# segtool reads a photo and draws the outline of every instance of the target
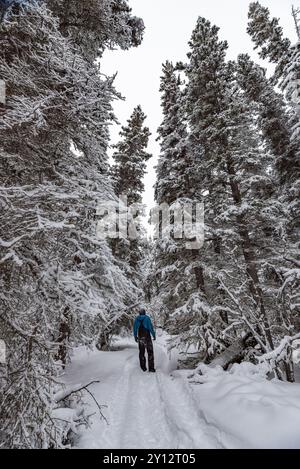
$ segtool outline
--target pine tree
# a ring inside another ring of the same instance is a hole
[[[167,219],[166,227],[159,223],[154,250],[154,264],[150,281],[154,288],[154,305],[160,304],[160,314],[164,319],[167,329],[173,334],[178,335],[173,346],[197,345],[204,360],[214,354],[216,349],[221,349],[222,345],[215,340],[213,327],[209,319],[209,306],[207,302],[203,274],[203,266],[201,261],[199,248],[187,249],[187,203],[191,207],[197,202],[201,202],[201,192],[199,188],[201,179],[197,166],[197,161],[201,154],[201,147],[198,156],[191,152],[192,146],[188,135],[184,104],[185,98],[181,82],[172,63],[166,62],[163,66],[163,75],[161,79],[162,106],[164,119],[158,130],[161,150],[157,167],[157,181],[155,187],[155,198],[157,203],[161,208],[166,207],[164,215]],[[213,341],[216,347],[210,347]]]
[[[120,134],[122,140],[115,145],[116,150],[113,156],[115,162],[111,172],[112,174],[113,185],[116,193],[119,197],[123,195],[127,197],[129,205],[142,202],[142,194],[144,190],[144,186],[143,179],[146,173],[146,164],[151,156],[146,150],[148,144],[150,133],[149,129],[143,125],[146,117],[141,108],[141,106],[137,106],[130,117],[127,122],[127,126],[122,127]]]
[[[114,146],[116,150],[113,155],[114,163],[111,169],[111,177],[114,190],[119,198],[123,198],[126,203],[129,210],[129,222],[133,231],[126,230],[125,237],[119,237],[112,241],[113,252],[122,263],[128,274],[136,283],[140,283],[141,275],[139,265],[143,257],[144,243],[142,228],[139,218],[143,213],[142,201],[142,197],[144,189],[144,179],[146,172],[147,162],[152,156],[146,151],[148,144],[149,138],[151,134],[149,130],[144,124],[146,117],[142,110],[141,106],[137,106],[128,120],[126,126],[122,127],[120,134],[122,140]]]
[[[259,125],[262,131],[264,137],[268,143],[270,149],[276,158],[276,165],[279,175],[283,182],[289,180],[295,176],[295,168],[299,164],[298,155],[298,147],[292,140],[292,131],[290,123],[290,116],[282,94],[276,92],[271,82],[267,79],[265,70],[253,62],[248,55],[239,55],[237,65],[237,79],[238,83],[245,92],[250,103],[254,102],[258,104]]]
[[[105,324],[112,323],[137,294],[137,290],[117,266],[107,242],[97,237],[97,206],[99,202],[115,200],[113,189],[107,182],[107,166],[108,125],[113,117],[111,102],[117,95],[110,79],[104,79],[99,73],[99,67],[89,60],[91,48],[96,55],[100,44],[89,44],[89,53],[79,47],[68,33],[62,34],[64,18],[58,17],[48,8],[53,2],[18,2],[18,8],[8,8],[0,28],[0,76],[6,81],[7,97],[0,123],[1,181],[1,207],[0,262],[1,266],[0,335],[5,338],[8,354],[7,369],[8,373],[7,386],[1,389],[0,410],[3,426],[1,446],[17,448],[37,448],[62,447],[66,437],[65,430],[54,416],[56,381],[61,368],[57,359],[67,360],[69,352],[68,336],[74,345],[92,343],[102,332]],[[110,2],[97,2],[104,23],[107,10],[113,16]],[[91,14],[91,32],[94,24],[93,10],[86,7],[85,14]],[[124,41],[128,43],[128,26],[124,25]],[[62,5],[72,2],[58,2]]]
[[[277,79],[284,73],[284,69],[289,61],[291,54],[291,45],[290,40],[284,37],[282,29],[277,18],[270,18],[270,13],[268,8],[262,6],[258,1],[250,4],[249,9],[249,22],[247,31],[255,44],[255,48],[259,49],[259,55],[264,59],[268,58],[272,62],[279,65],[275,75]]]
[[[60,32],[66,37],[70,37],[74,43],[75,47],[79,47],[84,56],[91,62],[103,54],[106,48],[112,49],[115,47],[119,47],[124,50],[138,46],[142,40],[144,29],[144,24],[141,18],[136,17],[131,14],[131,9],[128,4],[128,0],[113,0],[109,1],[97,0],[89,0],[89,2],[79,2],[76,0],[47,0],[47,4],[52,11],[54,15],[60,17]]]
[[[213,310],[223,316],[227,314],[228,325],[225,331],[240,330],[250,330],[264,351],[272,349],[274,345],[274,339],[270,326],[274,320],[274,305],[276,301],[264,266],[272,264],[272,245],[277,239],[271,225],[282,212],[282,207],[277,202],[272,190],[272,161],[269,154],[262,154],[259,132],[255,124],[255,109],[245,100],[245,96],[235,82],[234,64],[225,62],[226,42],[218,40],[218,29],[200,17],[190,43],[191,51],[189,55],[190,61],[186,69],[188,83],[186,92],[188,115],[192,141],[204,148],[203,156],[199,161],[199,170],[202,175],[202,190],[206,192],[205,200],[206,248],[214,255],[205,257],[205,270],[207,282],[207,292],[214,284],[219,294],[214,300]],[[265,241],[265,233],[271,231],[270,235]]]
[[[161,79],[160,91],[162,94],[162,105],[164,120],[158,130],[159,139],[161,143],[161,152],[156,170],[155,199],[158,204],[166,203],[171,204],[180,198],[192,198],[194,194],[197,183],[194,163],[190,158],[188,136],[183,104],[184,101],[181,89],[182,84],[180,77],[176,75],[175,68],[172,63],[166,62],[163,66],[163,75]]]
[[[300,51],[297,16],[297,12],[293,10],[298,41],[294,46],[289,40],[283,37],[283,31],[277,19],[270,19],[270,11],[257,2],[250,5],[248,31],[256,47],[260,49],[261,56],[276,64],[274,80],[285,94],[289,108],[290,118],[289,122],[291,147],[294,153],[291,158],[285,159],[278,169],[281,177],[281,199],[285,203],[288,216],[288,222],[285,228],[287,247],[282,264],[282,278],[283,284],[280,296],[286,303],[291,315],[295,318],[297,314],[299,297],[297,291],[299,287],[299,226],[298,215],[299,211],[300,179],[299,154],[300,142],[300,117],[299,106],[300,100],[299,89]],[[293,325],[298,323],[294,320]]]
[[[299,41],[293,46],[288,39],[283,37],[283,31],[277,18],[270,19],[270,13],[268,9],[261,6],[258,1],[249,5],[249,22],[247,30],[253,41],[256,49],[259,48],[259,53],[261,57],[270,61],[276,64],[276,68],[274,78],[279,84],[281,88],[285,93],[293,112],[292,120],[293,124],[293,133],[292,137],[299,149],[300,121],[300,110],[299,112],[300,94],[299,80],[300,72],[300,48]]]

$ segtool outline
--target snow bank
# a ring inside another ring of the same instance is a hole
[[[221,367],[211,368],[201,364],[202,376],[196,373],[189,381],[194,383],[192,391],[207,422],[219,428],[222,434],[222,440],[225,447],[230,448],[300,448],[300,384],[285,383],[277,380],[266,381],[264,368],[249,363],[235,364],[230,371],[225,372]]]

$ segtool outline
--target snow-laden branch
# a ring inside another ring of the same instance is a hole
[[[265,362],[265,361],[277,364],[282,361],[286,359],[288,353],[288,349],[291,345],[292,347],[293,342],[300,339],[300,333],[298,333],[293,336],[285,336],[281,341],[279,345],[273,350],[259,357],[259,361],[261,362]]]

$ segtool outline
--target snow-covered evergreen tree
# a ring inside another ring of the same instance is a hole
[[[158,131],[161,148],[161,153],[156,170],[157,178],[155,186],[155,199],[158,204],[166,203],[171,204],[180,198],[192,198],[196,190],[197,182],[194,162],[189,151],[189,146],[187,128],[183,103],[184,101],[181,89],[182,85],[180,77],[176,75],[175,67],[172,63],[166,62],[163,66],[163,75],[161,79],[160,91],[162,95],[161,101],[164,119]]]
[[[284,93],[288,104],[289,120],[290,146],[292,151],[287,159],[283,158],[280,162],[278,169],[281,181],[280,189],[280,197],[285,204],[288,215],[286,229],[286,236],[288,243],[282,264],[282,276],[283,284],[281,295],[286,300],[295,319],[297,314],[299,298],[297,291],[299,287],[299,225],[298,216],[299,212],[300,188],[300,117],[299,109],[300,97],[299,93],[300,63],[300,53],[297,11],[293,8],[293,12],[298,40],[294,46],[289,40],[284,38],[283,31],[277,18],[270,18],[270,10],[261,6],[258,1],[250,5],[248,31],[261,56],[276,64],[275,74],[273,79],[279,86]],[[274,128],[274,140],[276,132]]]
[[[273,153],[264,151],[258,123],[258,111],[253,98],[249,100],[236,81],[235,64],[225,60],[227,43],[219,40],[217,27],[211,25],[209,21],[199,18],[190,43],[189,62],[185,68],[188,81],[185,93],[187,118],[190,130],[189,137],[190,147],[201,182],[197,187],[197,196],[205,202],[205,245],[198,255],[197,262],[201,263],[201,279],[202,301],[192,308],[179,311],[176,319],[187,342],[196,329],[202,339],[210,333],[207,342],[207,359],[211,358],[225,344],[250,331],[263,351],[271,350],[278,338],[271,327],[275,324],[288,331],[289,327],[289,317],[281,318],[281,308],[276,299],[278,288],[276,281],[277,253],[280,243],[280,231],[285,215],[283,204],[277,200]],[[184,318],[189,321],[190,331],[181,326]],[[278,228],[273,229],[276,221]]]
[[[0,27],[0,77],[6,81],[7,97],[0,123],[1,170],[0,175],[1,207],[0,254],[1,273],[0,320],[0,336],[5,339],[7,347],[7,386],[1,389],[0,411],[2,423],[1,446],[18,448],[61,447],[66,437],[59,422],[53,415],[53,407],[57,405],[54,394],[55,381],[60,368],[58,360],[66,361],[70,345],[89,343],[102,333],[105,324],[113,323],[138,292],[118,266],[106,241],[98,238],[96,230],[97,222],[96,211],[98,202],[117,199],[107,179],[107,163],[108,125],[113,117],[111,102],[117,95],[111,80],[102,76],[99,68],[92,61],[103,47],[117,44],[125,48],[136,44],[134,29],[140,24],[138,31],[142,32],[142,23],[132,17],[134,25],[130,31],[130,13],[114,13],[112,1],[89,2],[85,9],[87,32],[79,22],[76,27],[76,40],[65,25],[65,19],[59,7],[79,5],[79,2],[31,2],[18,2],[18,8],[8,8]],[[108,25],[105,32],[94,16],[96,6],[104,24]],[[109,24],[116,24],[115,30]]]
[[[111,169],[111,178],[113,187],[115,192],[120,199],[120,204],[125,203],[125,225],[125,233],[120,232],[117,238],[111,241],[113,252],[120,262],[128,276],[133,279],[136,284],[141,284],[143,267],[140,264],[142,260],[146,241],[140,219],[144,211],[142,204],[142,199],[144,188],[144,178],[146,174],[147,161],[153,156],[146,152],[150,135],[149,129],[144,125],[146,117],[142,110],[141,106],[137,106],[128,120],[127,125],[122,127],[120,134],[122,138],[114,147],[115,151],[113,155],[114,163]],[[126,220],[128,214],[128,220]]]
[[[174,344],[178,346],[197,345],[204,359],[215,353],[218,345],[214,337],[214,328],[209,317],[209,307],[206,295],[203,272],[203,264],[198,246],[193,249],[187,249],[187,240],[188,228],[186,208],[188,203],[191,208],[195,203],[200,202],[202,197],[201,186],[201,176],[198,166],[198,161],[201,156],[201,146],[198,153],[192,151],[193,147],[188,134],[184,102],[185,98],[182,91],[182,84],[171,62],[166,62],[163,66],[163,72],[160,89],[162,96],[163,121],[158,130],[161,147],[161,151],[157,167],[157,181],[155,187],[155,198],[158,205],[163,209],[165,204],[169,223],[158,228],[154,251],[154,264],[150,277],[154,292],[154,302],[160,304],[161,313],[166,321],[166,326],[170,332],[177,335],[178,339]],[[216,347],[211,347],[213,341]],[[219,349],[223,346],[219,344]]]
[[[282,298],[281,289],[285,285],[294,286],[285,299],[284,309],[289,311],[288,317],[295,317],[294,305],[297,301],[296,296],[297,285],[294,267],[298,249],[297,244],[298,240],[297,227],[297,214],[299,210],[298,193],[297,189],[299,174],[299,147],[293,135],[293,129],[289,109],[282,94],[276,91],[270,80],[267,79],[263,69],[250,60],[249,56],[242,55],[238,57],[237,76],[238,83],[245,92],[249,100],[257,103],[258,123],[268,150],[272,152],[275,157],[275,170],[276,192],[278,199],[284,208],[285,216],[280,220],[281,244],[281,249],[277,249],[278,259],[276,268],[278,283],[278,295]],[[285,281],[286,277],[294,280],[290,283]],[[295,274],[290,276],[290,267]],[[294,320],[291,321],[296,324]]]
[[[120,134],[122,140],[114,146],[117,149],[113,155],[114,163],[111,171],[113,184],[115,192],[119,197],[123,195],[127,197],[129,205],[142,202],[142,194],[144,190],[144,185],[143,180],[146,173],[146,164],[151,155],[145,151],[147,149],[150,133],[149,129],[143,125],[146,117],[142,110],[141,106],[137,106],[128,120],[126,126],[122,127]]]
[[[282,261],[288,245],[287,232],[289,216],[285,201],[278,193],[278,173],[275,169],[296,163],[296,147],[293,140],[284,102],[267,81],[262,70],[252,64],[246,56],[241,56],[237,65],[225,60],[227,43],[218,39],[218,29],[203,18],[199,18],[190,43],[189,62],[185,68],[188,80],[185,92],[187,115],[194,154],[199,156],[199,148],[204,149],[198,161],[198,170],[202,177],[201,188],[205,205],[205,244],[200,256],[204,267],[204,283],[211,318],[219,315],[218,330],[213,328],[214,337],[226,337],[230,342],[249,331],[264,353],[273,349],[283,336],[293,330],[293,302],[280,294],[286,273],[282,267]],[[288,379],[290,363],[285,362]]]
[[[295,167],[299,164],[298,155],[298,147],[292,140],[292,131],[290,123],[290,117],[286,103],[283,96],[275,90],[270,80],[266,77],[266,73],[264,69],[252,61],[248,55],[241,55],[238,57],[237,70],[237,81],[246,94],[249,102],[254,102],[258,104],[258,111],[259,125],[262,131],[264,137],[270,148],[276,158],[276,165],[279,175],[283,182],[292,178],[295,172]]]
[[[270,14],[269,9],[261,6],[259,2],[250,3],[249,12],[249,17],[248,32],[254,43],[256,49],[259,49],[259,54],[263,59],[267,59],[276,64],[274,77],[284,92],[294,114],[292,117],[294,125],[292,136],[299,148],[300,106],[300,88],[299,84],[300,70],[300,53],[299,36],[298,41],[295,45],[291,44],[290,40],[284,37],[282,29],[277,18],[270,18]]]
[[[249,7],[249,22],[247,31],[254,41],[256,48],[259,48],[259,54],[263,59],[268,58],[273,63],[278,64],[278,68],[276,72],[276,77],[279,79],[286,65],[289,61],[291,53],[291,44],[290,40],[284,37],[282,28],[279,24],[278,18],[270,18],[270,12],[268,8],[263,6],[257,1],[251,3]]]
[[[141,43],[144,30],[144,24],[141,18],[136,17],[131,14],[131,9],[127,0],[89,0],[89,2],[80,2],[77,0],[46,0],[49,7],[53,11],[54,15],[60,17],[60,30],[64,37],[71,37],[75,47],[79,47],[84,56],[91,62],[101,55],[106,48],[111,49],[115,47],[119,47],[124,50],[137,46]]]

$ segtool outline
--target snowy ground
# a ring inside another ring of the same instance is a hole
[[[85,384],[93,379],[101,382],[88,387],[99,403],[107,405],[103,411],[109,423],[101,420],[94,401],[86,395],[90,413],[95,412],[90,429],[83,430],[77,441],[77,448],[187,448],[300,448],[300,385],[265,381],[261,376],[254,374],[246,367],[236,367],[231,373],[226,373],[219,369],[207,373],[202,380],[202,384],[190,384],[186,377],[191,373],[186,371],[176,371],[176,356],[169,356],[166,350],[165,338],[162,334],[154,344],[157,374],[144,373],[139,369],[137,345],[129,339],[117,341],[116,350],[110,352],[88,351],[82,348],[76,351],[72,364],[63,378],[67,385]]]

